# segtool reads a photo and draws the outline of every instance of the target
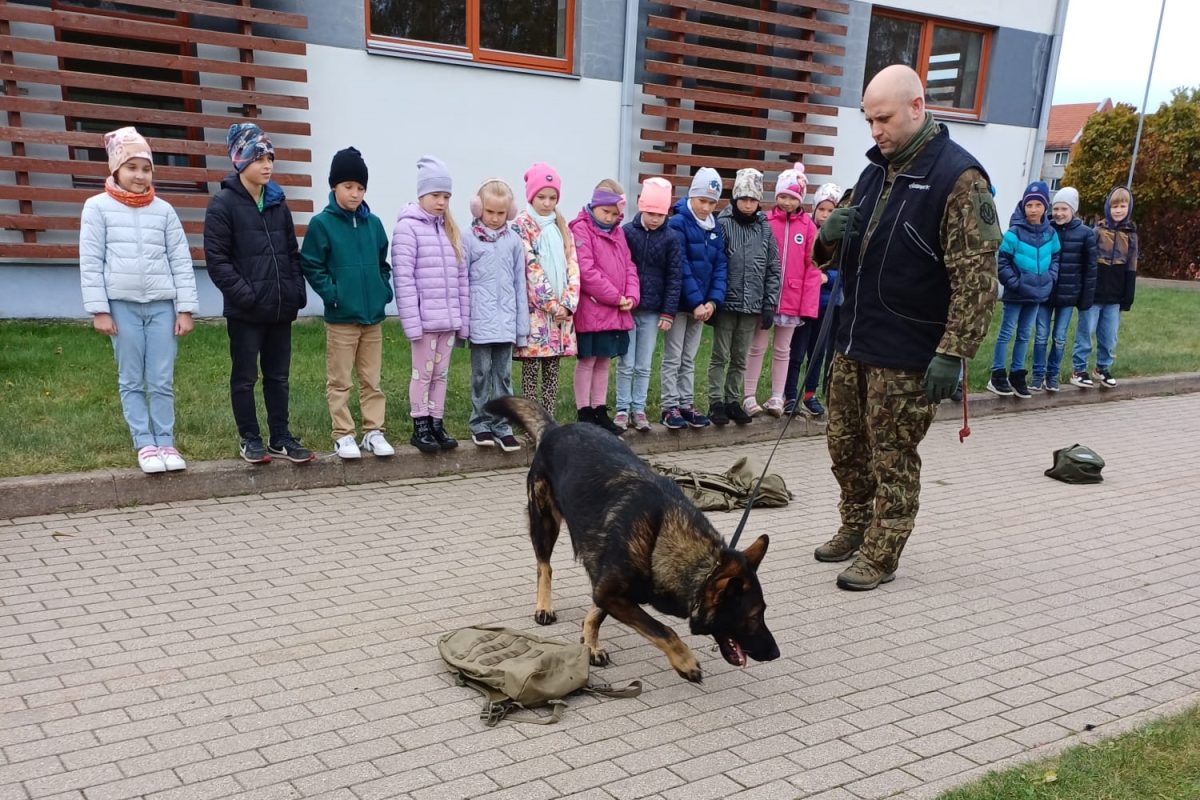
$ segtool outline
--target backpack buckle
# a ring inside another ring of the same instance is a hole
[[[504,701],[487,703],[481,711],[479,717],[488,727],[493,727],[499,723],[506,715],[509,709],[509,704]]]

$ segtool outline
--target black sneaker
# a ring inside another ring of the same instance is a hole
[[[489,431],[482,431],[484,432],[472,433],[471,438],[473,443],[479,447],[495,447],[498,439]]]
[[[806,410],[807,414],[814,418],[819,418],[825,414],[825,409],[815,395],[807,398],[802,401],[802,407]]]
[[[726,415],[729,420],[740,426],[750,424],[753,420],[749,413],[747,413],[740,402],[726,402],[725,407]]]
[[[725,426],[731,421],[724,403],[713,403],[710,408],[708,418],[712,424],[719,426]]]
[[[515,452],[521,450],[521,444],[514,435],[508,434],[496,440],[499,447],[503,452]]]
[[[284,458],[295,463],[306,463],[315,460],[315,454],[310,450],[302,446],[294,436],[287,435],[270,444],[267,449],[270,454]]]
[[[784,406],[783,413],[787,416],[795,416],[797,412],[798,402],[794,397],[790,399],[786,399]]]
[[[1073,372],[1070,382],[1071,384],[1081,388],[1092,388],[1096,386],[1085,370]]]
[[[1097,368],[1094,372],[1094,376],[1102,388],[1113,388],[1117,386],[1117,382],[1108,369]]]
[[[1006,371],[1002,369],[992,371],[992,376],[986,387],[988,390],[997,395],[1006,397],[1014,394],[1013,388],[1009,382]]]
[[[261,439],[257,437],[251,438],[242,438],[240,444],[240,456],[247,462],[253,464],[267,464],[271,462],[271,456],[268,452]]]
[[[1026,383],[1026,376],[1027,372],[1024,370],[1013,370],[1009,376],[1009,383],[1013,393],[1020,399],[1029,399],[1033,396]]]

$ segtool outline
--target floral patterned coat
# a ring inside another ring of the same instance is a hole
[[[567,283],[560,297],[556,296],[538,258],[538,244],[541,234],[538,224],[527,212],[522,212],[513,222],[524,245],[526,256],[526,287],[530,317],[528,344],[514,349],[514,357],[527,359],[577,355],[577,342],[573,316],[579,303],[580,277],[573,238],[569,234],[565,240],[567,268]],[[553,312],[560,307],[565,307],[572,315],[563,322],[555,322]]]

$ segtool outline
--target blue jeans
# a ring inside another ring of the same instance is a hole
[[[1092,336],[1096,336],[1096,368],[1104,370],[1110,369],[1115,358],[1115,349],[1117,342],[1120,314],[1119,304],[1099,304],[1080,312],[1076,332],[1073,355],[1073,368],[1075,372],[1086,372],[1092,349]]]
[[[657,345],[659,312],[634,310],[633,315],[634,327],[630,332],[629,348],[625,356],[619,358],[616,371],[616,409],[632,413],[645,410],[654,353]]]
[[[1025,369],[1025,364],[1030,338],[1039,306],[1035,303],[1016,303],[1004,302],[1003,307],[1003,316],[994,351],[992,371],[1005,369],[1004,359],[1008,349],[1009,341],[1013,343],[1011,366],[1012,371]]]
[[[136,449],[148,446],[174,446],[173,430],[175,418],[173,398],[173,372],[177,348],[174,328],[176,317],[173,301],[166,300],[144,303],[111,300],[109,308],[118,332],[112,339],[118,371],[118,383],[123,412]]]
[[[1054,307],[1049,304],[1041,304],[1037,310],[1032,371],[1032,383],[1036,385],[1039,378],[1048,377],[1058,378],[1065,350],[1067,332],[1074,312],[1074,306]],[[1050,343],[1049,353],[1047,358],[1047,343]]]

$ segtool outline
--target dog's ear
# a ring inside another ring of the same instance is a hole
[[[756,572],[767,551],[769,543],[769,537],[765,534],[759,536],[751,546],[746,549],[743,553],[751,569]]]

